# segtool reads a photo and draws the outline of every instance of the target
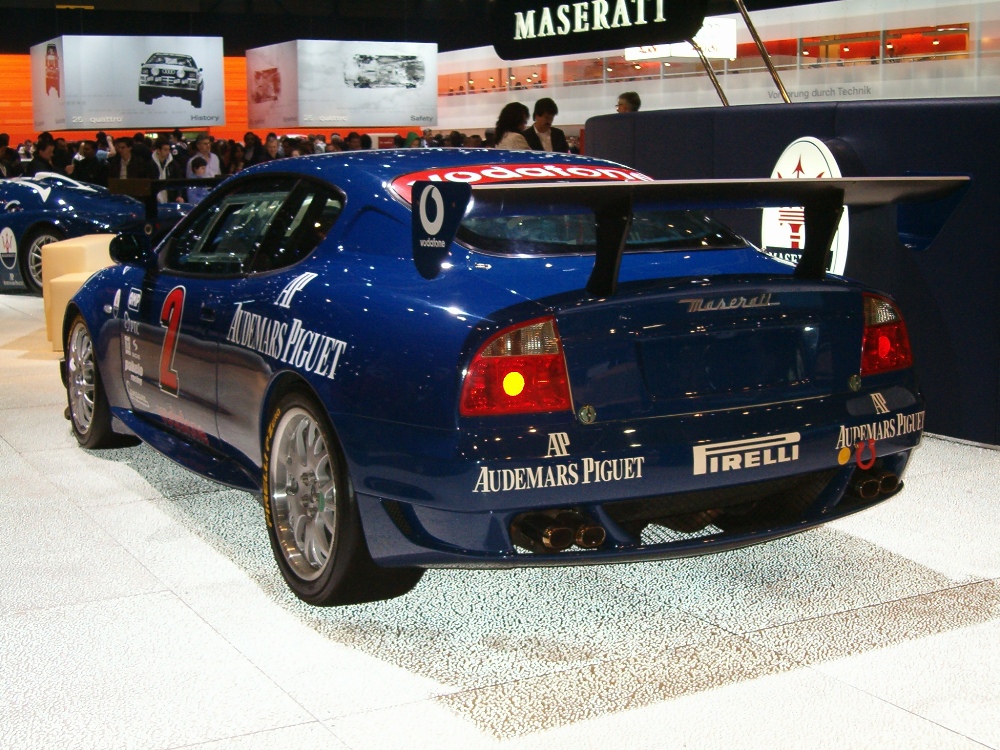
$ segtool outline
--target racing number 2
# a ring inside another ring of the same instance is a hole
[[[183,314],[183,310],[186,293],[185,287],[179,286],[174,288],[167,294],[160,312],[160,324],[166,329],[160,361],[159,372],[160,389],[176,397],[179,393],[179,383],[178,374],[174,366],[174,362],[179,339],[179,330]]]

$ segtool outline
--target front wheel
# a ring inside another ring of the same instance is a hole
[[[80,445],[90,449],[108,447],[114,444],[114,434],[112,430],[110,409],[97,366],[94,343],[86,324],[81,316],[77,315],[72,324],[65,342],[65,349],[67,376],[67,394],[70,419],[74,433]]]
[[[265,514],[273,553],[283,576],[294,593],[305,602],[319,606],[342,605],[387,599],[404,594],[416,585],[423,573],[423,569],[387,569],[376,566],[367,549],[356,503],[351,495],[342,453],[323,410],[305,394],[292,392],[280,399],[268,420],[263,449],[263,485]]]
[[[20,259],[22,277],[25,284],[32,293],[39,294],[42,290],[42,249],[45,245],[65,239],[62,232],[52,227],[42,227],[31,232],[25,237],[23,245],[24,249]]]

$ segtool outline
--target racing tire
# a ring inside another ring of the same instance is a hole
[[[139,101],[147,105],[151,105],[153,101],[153,96],[143,87],[139,87],[138,97]]]
[[[99,371],[93,339],[83,318],[77,313],[69,329],[64,346],[67,380],[67,395],[70,421],[76,439],[82,447],[90,449],[112,447],[119,443],[112,429],[110,409]]]
[[[25,236],[22,244],[23,250],[19,259],[22,278],[29,291],[39,295],[42,291],[42,249],[45,245],[65,239],[65,235],[60,230],[49,226],[34,229]]]
[[[200,109],[202,106],[202,90],[200,89],[191,97],[191,102],[194,107]]]
[[[374,563],[367,548],[358,510],[346,472],[343,453],[323,409],[310,397],[296,390],[282,396],[268,416],[263,443],[262,461],[264,510],[272,551],[284,579],[297,597],[314,606],[334,606],[384,600],[405,594],[417,584],[424,571],[418,568],[381,568]]]

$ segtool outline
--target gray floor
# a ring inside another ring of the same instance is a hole
[[[94,453],[79,450],[62,415],[65,399],[45,336],[41,299],[0,293],[0,748],[302,748],[606,748],[1000,748],[1000,452],[929,437],[916,455],[902,495],[862,515],[764,546],[693,560],[597,568],[498,572],[431,571],[410,595],[384,604],[327,610],[307,608],[288,594],[272,562],[260,509],[249,495],[227,490],[185,472],[143,447]]]

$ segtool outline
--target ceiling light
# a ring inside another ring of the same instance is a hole
[[[932,45],[939,45],[939,43],[940,43],[938,39],[934,39],[932,43]]]

